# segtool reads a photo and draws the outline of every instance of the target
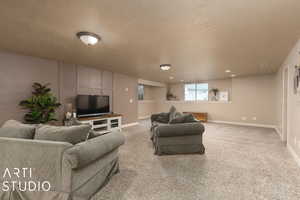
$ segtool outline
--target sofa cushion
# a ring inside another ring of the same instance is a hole
[[[3,124],[2,128],[10,128],[5,130],[7,131],[8,129],[9,131],[14,137],[28,139],[33,139],[35,132],[35,125],[24,124],[18,121],[14,120],[8,120]],[[5,135],[10,133],[6,133],[4,134],[2,131],[3,135]]]
[[[201,123],[197,122],[192,122],[194,123],[185,123],[171,124],[158,126],[155,130],[154,137],[170,137],[183,136],[194,135],[198,135],[203,133],[205,129],[203,125]]]
[[[89,132],[91,128],[89,125],[69,126],[55,126],[43,125],[39,125],[36,129],[36,133],[34,139],[41,140],[48,140],[55,141],[68,142],[72,144],[76,144],[80,142],[85,141],[88,136]]]
[[[27,134],[29,133],[21,129],[10,127],[3,127],[5,128],[0,128],[0,137],[14,138],[25,139],[32,139],[32,136]]]

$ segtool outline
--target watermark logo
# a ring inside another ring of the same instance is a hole
[[[0,184],[0,190],[5,191],[13,191],[17,190],[25,192],[26,191],[34,192],[38,191],[42,191],[46,192],[51,190],[51,185],[49,181],[37,181],[32,179],[33,175],[33,169],[31,168],[14,168],[12,169],[6,168],[3,174],[2,175],[3,180],[6,180],[1,183]]]

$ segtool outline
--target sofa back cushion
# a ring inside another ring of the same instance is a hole
[[[184,123],[189,123],[196,122],[200,122],[192,115],[194,114],[186,114],[185,117]]]
[[[196,120],[192,114],[186,114],[179,116],[174,118],[174,119],[170,121],[170,124],[185,123],[199,122],[197,121],[199,120]]]
[[[0,137],[14,138],[25,139],[32,139],[32,136],[30,135],[25,131],[21,129],[9,127],[3,127],[5,128],[0,128]]]
[[[14,120],[9,120],[5,122],[2,127],[1,130],[0,136],[5,137],[18,138],[29,139],[33,139],[35,132],[35,125],[24,124],[18,121]]]
[[[169,123],[171,124],[184,123],[185,119],[185,115],[184,115],[177,117],[170,121]]]
[[[34,139],[41,140],[48,140],[55,141],[68,142],[72,144],[76,144],[80,142],[85,141],[88,136],[89,132],[91,128],[89,125],[69,126],[55,126],[43,125],[39,125],[36,129],[36,133]]]

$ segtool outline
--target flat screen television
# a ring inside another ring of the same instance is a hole
[[[97,116],[109,113],[110,111],[110,105],[109,96],[91,95],[78,95],[76,99],[76,105],[77,115],[78,117],[82,117]]]

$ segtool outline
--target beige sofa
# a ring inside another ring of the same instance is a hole
[[[12,184],[9,191],[0,190],[0,200],[10,199],[33,200],[85,200],[89,199],[104,186],[113,175],[118,172],[119,167],[118,156],[118,147],[124,143],[124,136],[119,132],[113,132],[73,145],[66,142],[49,141],[30,139],[18,139],[14,138],[0,137],[0,184],[7,180],[11,185],[14,180],[21,184],[30,181],[37,183],[49,182],[52,185],[50,191],[38,191],[37,189],[33,192],[27,191],[22,191],[19,186],[13,190]],[[12,171],[17,168],[19,169],[28,168],[32,169],[31,176],[27,173],[25,178],[21,174],[18,178],[14,173],[12,177],[6,176],[3,178],[6,169]]]

